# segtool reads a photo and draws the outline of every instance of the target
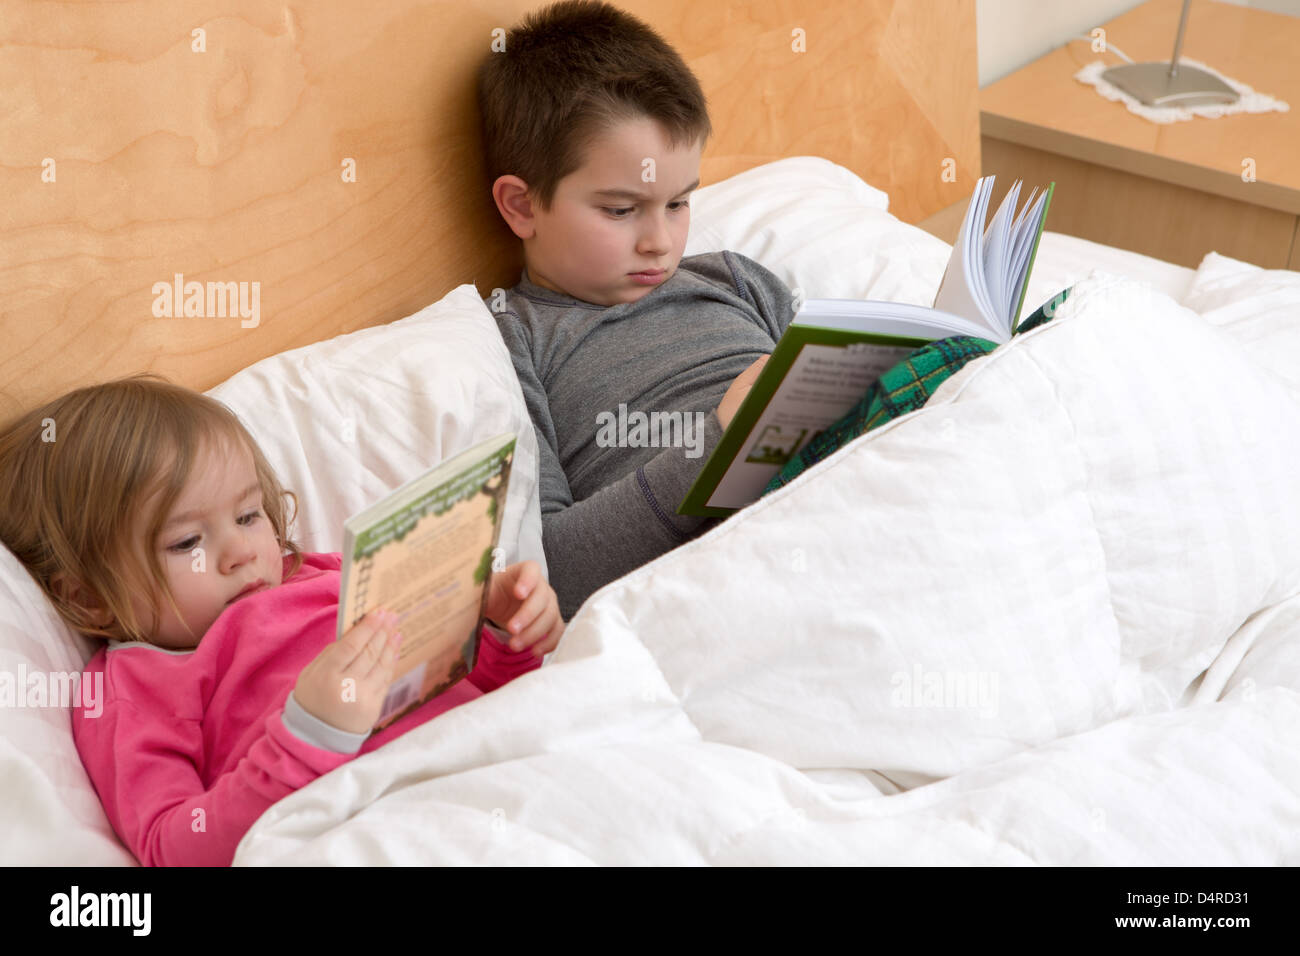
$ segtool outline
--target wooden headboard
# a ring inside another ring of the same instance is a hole
[[[5,0],[0,52],[0,420],[77,386],[149,369],[203,391],[265,356],[410,314],[467,281],[484,294],[517,281],[521,250],[492,205],[479,151],[473,75],[499,29],[542,3],[516,0],[387,0],[381,3],[269,2],[265,0],[126,0],[104,3]],[[890,193],[894,214],[914,223],[970,194],[979,172],[979,130],[974,0],[826,0],[811,8],[784,0],[619,0],[618,5],[648,22],[677,48],[702,82],[714,128],[701,165],[703,185],[792,154],[824,156]],[[236,311],[186,316],[165,314],[177,276],[220,292],[257,294],[257,325]]]

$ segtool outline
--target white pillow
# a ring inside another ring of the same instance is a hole
[[[1300,371],[1293,358],[1300,354],[1300,272],[1285,270],[1268,270],[1212,252],[1202,260],[1183,303],[1211,323],[1229,331],[1257,363],[1273,371],[1300,394]]]
[[[236,412],[259,444],[284,485],[300,498],[295,540],[307,551],[339,551],[345,519],[449,456],[502,432],[515,431],[517,439],[500,539],[507,564],[533,559],[546,571],[541,535],[536,437],[510,357],[491,313],[469,283],[410,317],[269,357],[208,392]]]
[[[298,495],[301,512],[293,534],[306,551],[338,551],[345,518],[445,457],[503,431],[519,435],[500,537],[507,563],[532,559],[545,570],[538,491],[536,438],[511,361],[491,315],[472,285],[463,285],[413,316],[273,356],[247,368],[207,393],[234,409],[257,441],[284,485]],[[0,706],[0,865],[135,865],[135,859],[116,838],[77,753],[71,731],[71,706],[24,706],[27,676],[78,675],[99,645],[73,633],[10,551],[0,546],[0,680],[15,686],[20,706]]]
[[[91,688],[92,696],[71,698],[47,693],[43,702],[27,694],[29,683],[80,685],[80,672],[96,648],[92,641],[75,634],[56,613],[38,585],[7,548],[0,546],[0,680],[9,682],[16,698],[0,705],[0,861],[0,865],[111,866],[137,864],[115,835],[79,758],[72,736],[71,703],[87,703],[87,713],[93,713],[101,689]]]
[[[820,157],[792,157],[760,166],[697,190],[691,197],[691,225],[684,256],[727,250],[743,254],[771,270],[792,289],[802,289],[805,298],[867,298],[930,306],[951,253],[951,246],[918,227],[902,222],[888,212],[888,196],[845,168]]]

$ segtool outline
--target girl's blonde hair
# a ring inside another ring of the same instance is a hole
[[[70,627],[85,635],[147,643],[159,624],[159,601],[150,600],[152,619],[146,626],[134,613],[130,595],[144,583],[151,598],[162,594],[183,621],[160,565],[154,542],[187,481],[204,440],[223,440],[246,447],[253,458],[267,516],[283,549],[293,558],[286,580],[302,565],[302,552],[287,533],[297,511],[297,496],[283,488],[252,437],[230,408],[212,398],[174,384],[151,372],[74,390],[0,427],[0,539],[30,572]],[[139,517],[146,523],[146,567],[141,567],[132,538]],[[58,577],[87,591],[100,607],[82,605]],[[149,514],[143,509],[155,495],[157,500]],[[293,513],[286,513],[285,498],[292,502]]]

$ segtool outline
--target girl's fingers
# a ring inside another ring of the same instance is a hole
[[[508,619],[507,611],[520,597],[519,593],[521,589],[519,579],[520,565],[511,565],[501,572],[492,575],[486,611],[487,617],[503,622]]]
[[[401,637],[400,632],[395,631],[390,634],[386,632],[380,633],[387,638],[382,644],[372,666],[361,675],[361,679],[365,680],[380,679],[386,684],[391,681],[392,672],[400,650]]]
[[[548,601],[545,609],[536,618],[525,635],[521,635],[526,641],[518,650],[531,646],[532,650],[540,656],[550,653],[558,644],[566,625],[559,612],[557,601],[553,598]]]
[[[511,592],[514,597],[520,599],[536,593],[536,587],[540,577],[540,566],[534,561],[529,560],[518,564],[519,571]]]
[[[396,629],[396,614],[378,609],[368,613],[347,632],[339,643],[343,649],[340,659],[340,671],[347,672],[359,670],[367,673],[382,656],[384,643]]]
[[[553,651],[557,647],[561,637],[563,628],[563,624],[559,623],[549,630],[542,641],[533,647],[533,651],[541,656],[548,654]]]
[[[535,642],[539,636],[545,633],[548,620],[546,612],[549,601],[549,591],[537,587],[506,621],[505,626],[510,635],[509,644],[512,649],[518,650]],[[510,626],[517,621],[521,626],[517,632]]]

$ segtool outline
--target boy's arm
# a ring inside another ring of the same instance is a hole
[[[721,255],[729,274],[715,277],[730,285],[741,296],[753,304],[774,343],[778,342],[788,327],[795,313],[794,294],[778,276],[756,261],[736,252],[724,251]],[[701,258],[701,263],[693,267],[704,274],[708,274],[707,260]]]
[[[545,391],[532,363],[530,342],[525,328],[517,322],[503,321],[498,317],[497,326],[511,358],[537,438],[539,499],[543,516],[552,511],[572,505],[572,498],[566,475],[559,461],[556,436]]]
[[[686,447],[668,447],[632,473],[604,487],[586,499],[575,503],[558,455],[556,435],[544,389],[532,364],[530,348],[516,322],[497,323],[512,357],[536,434],[539,452],[539,488],[548,579],[557,594],[561,616],[567,621],[594,590],[658,557],[694,536],[707,523],[716,523],[718,519],[676,515],[677,508],[720,439],[723,430],[715,409],[705,416],[698,457],[686,457]]]
[[[631,473],[593,493],[590,497],[543,515],[543,544],[547,559],[549,579],[558,597],[561,615],[568,621],[592,592],[647,563],[695,536],[707,525],[717,524],[718,518],[679,515],[675,512],[719,441],[723,431],[715,410],[706,415],[701,454],[699,458],[685,458],[685,448],[667,448]]]

